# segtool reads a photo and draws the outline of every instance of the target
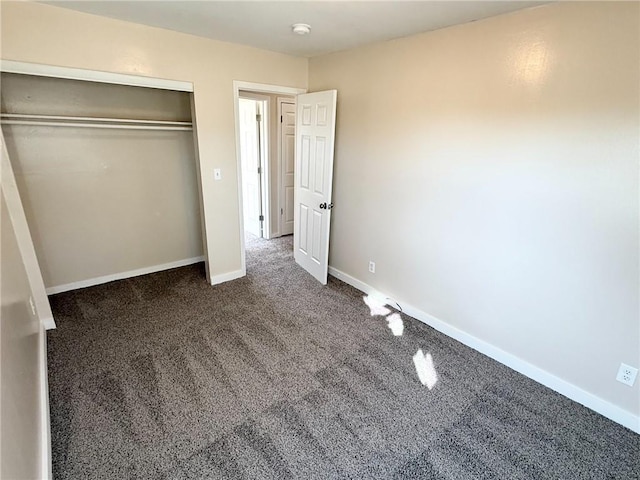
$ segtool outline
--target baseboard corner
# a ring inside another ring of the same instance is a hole
[[[241,269],[216,275],[212,275],[210,279],[210,283],[212,286],[216,285],[241,278],[246,276],[246,269]]]

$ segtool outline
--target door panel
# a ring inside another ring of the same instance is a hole
[[[310,177],[309,166],[311,159],[310,148],[311,142],[311,138],[306,135],[301,136],[300,158],[300,177],[301,187],[305,189],[309,189],[309,183]]]
[[[305,205],[300,205],[300,225],[302,226],[299,231],[299,249],[305,254],[307,254],[308,248],[307,240],[308,224],[308,207]]]
[[[297,262],[323,284],[327,284],[333,165],[337,90],[298,95],[297,102],[296,147],[295,182],[295,207],[294,256]]]
[[[326,138],[322,137],[316,137],[315,167],[314,188],[315,193],[322,195],[324,192],[325,185],[324,184],[325,158],[325,152]]]
[[[314,211],[313,224],[312,228],[313,236],[313,242],[312,246],[311,259],[318,264],[320,264],[321,260],[322,221],[322,215],[319,211]]]
[[[327,124],[327,105],[322,103],[323,104],[318,104],[317,109],[317,125],[320,126],[326,126]]]
[[[302,120],[301,124],[304,126],[310,126],[311,124],[311,110],[312,106],[310,105],[302,105],[301,108],[301,114]],[[298,98],[300,97],[299,95]]]
[[[294,210],[295,206],[294,201],[294,187],[292,186],[286,188],[285,193],[285,205],[284,209],[285,219],[285,225],[290,226],[290,231],[283,232],[283,235],[289,233],[293,233],[294,217]]]

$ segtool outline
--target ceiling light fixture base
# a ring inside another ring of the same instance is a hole
[[[310,33],[311,27],[310,25],[302,23],[296,23],[291,26],[292,30],[292,32],[298,35],[307,35]]]

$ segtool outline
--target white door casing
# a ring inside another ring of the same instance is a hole
[[[327,284],[332,189],[337,93],[336,89],[320,92],[298,95],[296,113],[296,141],[295,164],[294,257],[296,262],[323,284]]]
[[[286,235],[294,233],[294,193],[295,147],[296,107],[294,103],[280,101],[280,114],[281,118],[280,131],[280,173],[281,177],[280,186],[280,203],[281,207],[280,214],[280,224],[279,229],[281,235]]]
[[[234,113],[235,118],[236,154],[237,187],[238,201],[239,206],[243,204],[242,172],[241,155],[241,145],[239,123],[240,123],[239,104],[239,98],[243,97],[243,92],[249,92],[261,94],[270,94],[291,96],[306,93],[306,89],[276,85],[234,80],[233,85]],[[218,280],[224,276],[215,277],[215,283],[217,283],[246,275],[246,261],[244,215],[244,208],[238,209],[238,223],[240,243],[240,269],[231,276],[222,280]],[[265,219],[268,214],[265,210]],[[279,179],[279,174],[275,176]],[[211,281],[213,285],[214,280]]]
[[[244,222],[245,230],[261,238],[261,185],[259,169],[260,165],[259,125],[256,117],[258,113],[257,104],[255,100],[239,98],[239,115],[242,179]]]

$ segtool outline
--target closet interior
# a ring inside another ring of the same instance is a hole
[[[53,293],[155,270],[202,261],[203,250],[199,186],[192,123],[191,94],[187,92],[8,73],[2,73],[0,97],[2,129],[47,291]]]

